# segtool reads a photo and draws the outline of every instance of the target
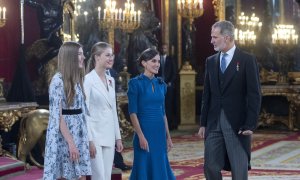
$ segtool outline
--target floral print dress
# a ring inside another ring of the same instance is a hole
[[[46,137],[45,153],[44,168],[44,173],[43,180],[51,180],[60,178],[71,179],[77,179],[81,176],[91,175],[91,169],[89,149],[89,145],[87,133],[87,127],[85,118],[84,114],[88,112],[87,111],[82,90],[79,84],[76,84],[75,89],[76,93],[74,99],[73,105],[71,107],[67,107],[66,102],[66,97],[64,91],[63,82],[62,77],[60,73],[56,73],[52,79],[51,83],[49,87],[49,112],[50,110],[49,120]],[[74,162],[70,160],[69,149],[68,145],[61,133],[59,128],[60,118],[60,106],[63,109],[82,109],[82,114],[66,115],[62,115],[68,129],[73,139],[75,144],[79,151],[80,157],[78,162]]]

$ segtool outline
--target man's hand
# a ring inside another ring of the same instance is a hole
[[[205,136],[205,127],[200,127],[198,133],[198,135],[200,138],[204,138]]]
[[[239,130],[238,134],[243,135],[252,135],[253,133],[253,131],[249,130]]]

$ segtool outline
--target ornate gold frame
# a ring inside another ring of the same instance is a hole
[[[213,5],[216,18],[216,20],[225,20],[225,0],[213,0],[212,3]]]
[[[75,8],[73,2],[70,0],[68,0],[64,2],[63,7],[63,25],[60,33],[63,41],[72,41],[76,40],[75,35],[75,13],[74,15]],[[64,26],[68,26],[69,30],[69,32],[65,32],[67,31],[64,27]],[[69,17],[69,19],[66,19],[66,17]]]

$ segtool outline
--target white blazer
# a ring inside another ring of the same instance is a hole
[[[120,131],[116,106],[115,83],[114,79],[110,76],[106,75],[107,82],[108,86],[108,91],[107,89],[95,70],[93,70],[85,76],[84,83],[84,89],[86,97],[86,104],[90,114],[85,116],[87,117],[88,135],[89,141],[93,141],[95,145],[114,147],[116,139],[121,139]]]

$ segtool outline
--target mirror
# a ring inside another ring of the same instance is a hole
[[[62,34],[64,42],[65,41],[69,41],[76,40],[75,37],[74,15],[74,11],[75,9],[73,3],[72,4],[71,0],[68,0],[64,2],[63,7],[63,23],[62,30],[61,34]]]
[[[296,73],[288,73],[291,72],[300,72],[300,45],[293,40],[285,40],[280,45],[274,35],[276,25],[280,24],[289,25],[293,25],[296,34],[299,34],[300,26],[300,3],[296,0],[262,0],[258,1],[240,0],[224,0],[225,12],[225,19],[231,21],[235,26],[239,28],[239,17],[243,11],[246,17],[247,16],[251,17],[254,12],[262,23],[262,27],[256,34],[256,38],[255,43],[247,46],[243,46],[237,42],[238,46],[243,49],[256,55],[261,71],[267,72],[267,74],[274,72],[278,73],[278,80],[283,79],[286,83],[294,81],[298,76],[294,77]],[[293,74],[292,78],[289,74]],[[277,34],[278,39],[279,34]]]

